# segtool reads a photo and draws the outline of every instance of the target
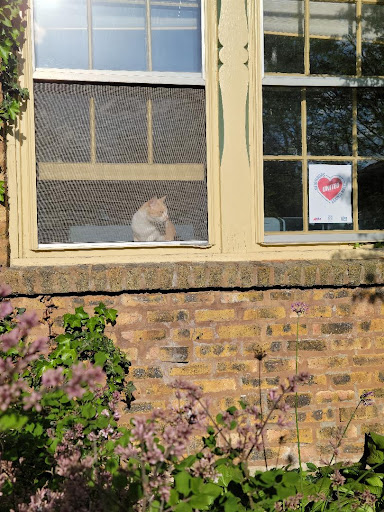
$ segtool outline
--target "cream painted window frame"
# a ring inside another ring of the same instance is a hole
[[[350,157],[312,156],[307,155],[306,146],[306,130],[304,127],[303,140],[303,154],[299,157],[291,156],[263,155],[263,161],[299,161],[303,163],[303,231],[264,233],[263,242],[267,244],[294,244],[338,242],[369,242],[382,241],[384,237],[384,230],[366,230],[358,229],[357,178],[357,162],[365,160],[384,160],[384,157],[373,158],[356,156],[356,147],[353,148],[353,153]],[[322,232],[317,230],[309,231],[308,226],[307,161],[328,161],[348,162],[353,161],[353,230],[331,230]],[[320,76],[309,74],[309,42],[311,37],[309,28],[310,0],[303,0],[305,23],[303,38],[305,42],[304,62],[305,74],[285,73],[266,73],[264,69],[264,57],[263,38],[260,43],[262,50],[261,81],[263,86],[298,87],[302,88],[321,87],[332,87],[355,88],[364,87],[369,88],[384,87],[384,77],[362,77],[362,23],[361,19],[362,5],[377,5],[376,0],[315,0],[319,2],[351,3],[356,6],[356,20],[360,19],[356,31],[356,65],[357,77]],[[260,0],[261,38],[264,34],[263,25],[263,0]],[[354,99],[353,109],[354,113],[353,126],[356,130],[357,105]],[[306,100],[305,105],[302,109],[301,118],[306,127]],[[358,133],[353,133],[353,146]]]
[[[217,210],[218,154],[217,101],[217,72],[215,64],[217,60],[217,18],[216,9],[207,9],[208,1],[202,0],[203,71],[200,79],[196,74],[158,73],[132,73],[118,72],[112,73],[112,81],[135,83],[167,83],[189,85],[201,85],[205,83],[206,96],[207,148],[208,223],[209,242],[126,243],[52,244],[38,244],[37,235],[37,212],[33,96],[33,78],[47,79],[47,75],[40,70],[33,72],[33,61],[31,9],[28,10],[26,42],[22,51],[25,65],[21,79],[22,85],[30,90],[30,97],[26,110],[18,122],[14,135],[7,138],[7,155],[8,183],[10,199],[10,230],[11,264],[48,264],[54,261],[72,263],[82,257],[86,262],[96,260],[114,261],[147,257],[150,261],[169,254],[176,255],[178,260],[205,252],[217,252],[219,236],[217,217],[213,212]],[[57,70],[49,78],[76,81],[68,70]],[[99,79],[98,72],[87,71],[83,74],[91,81]],[[198,174],[201,170],[196,167],[185,170],[187,179],[190,173]],[[156,167],[155,174],[162,171]],[[81,80],[81,76],[76,79]]]

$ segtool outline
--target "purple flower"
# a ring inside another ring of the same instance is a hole
[[[19,327],[24,330],[28,330],[38,325],[39,323],[38,314],[34,311],[30,312],[25,312],[21,315],[18,317],[19,321]]]
[[[44,372],[42,376],[42,382],[43,386],[47,388],[52,387],[57,387],[61,386],[64,380],[63,371],[63,369],[64,368],[60,367],[55,369],[50,369]]]
[[[341,475],[340,471],[337,468],[331,476],[330,475],[330,480],[332,480],[334,486],[340,486],[344,484],[346,480],[346,478],[345,477]]]
[[[0,318],[2,319],[10,315],[13,311],[13,307],[10,301],[4,301],[0,303]]]
[[[10,286],[6,284],[2,284],[1,286],[0,284],[0,297],[5,297],[9,296],[12,292],[11,288]]]
[[[309,307],[306,303],[302,302],[294,302],[291,306],[291,310],[299,316],[303,315],[304,314],[308,311]]]
[[[363,393],[360,397],[360,399],[364,406],[369,406],[373,404],[374,402],[373,400],[368,397],[372,397],[374,394],[374,392],[372,391],[371,391]]]
[[[20,340],[21,336],[21,334],[18,328],[16,328],[12,330],[3,334],[0,338],[2,345],[1,349],[5,352],[17,345]]]

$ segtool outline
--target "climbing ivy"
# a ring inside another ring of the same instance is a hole
[[[25,26],[25,18],[26,4],[25,0],[5,0],[4,4],[0,2],[0,80],[2,92],[2,100],[0,104],[0,128],[4,137],[6,126],[12,124],[16,119],[20,112],[21,107],[23,103],[28,97],[28,90],[19,86],[19,60],[21,48],[24,40]]]

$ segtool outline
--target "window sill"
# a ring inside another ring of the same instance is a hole
[[[384,257],[379,249],[370,259],[358,259],[360,256],[356,250],[356,259],[332,260],[319,259],[311,261],[299,260],[277,261],[214,261],[198,262],[134,263],[114,265],[40,266],[18,267],[3,268],[1,281],[10,284],[15,295],[66,294],[91,293],[106,292],[106,293],[159,291],[200,290],[208,289],[291,288],[299,287],[306,288],[327,286],[338,287],[353,287],[361,285],[384,285]]]

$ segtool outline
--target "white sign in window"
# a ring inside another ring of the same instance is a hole
[[[337,165],[321,164],[309,164],[309,224],[332,223],[352,223],[352,164]]]

